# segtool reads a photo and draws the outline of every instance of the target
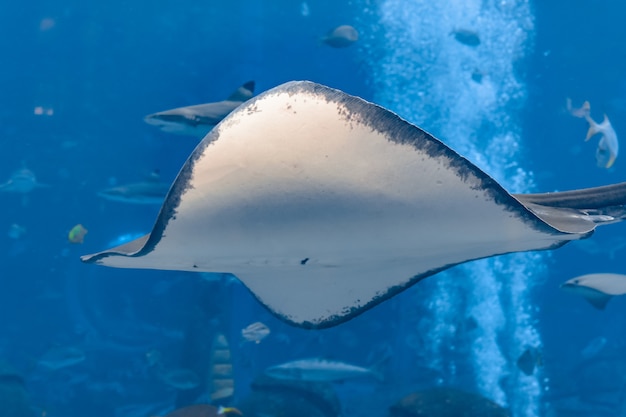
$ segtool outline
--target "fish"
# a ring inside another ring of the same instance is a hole
[[[542,365],[542,357],[540,353],[537,349],[529,347],[520,355],[516,362],[517,367],[527,376],[533,375],[534,371],[536,367]]]
[[[145,357],[149,367],[153,369],[157,378],[162,382],[169,386],[179,390],[187,390],[195,388],[200,385],[200,377],[192,370],[184,368],[167,368],[163,365],[161,352],[157,350],[151,350],[145,353]]]
[[[255,81],[248,81],[242,85],[230,95],[227,99],[222,101],[176,108],[151,114],[144,117],[144,121],[149,124],[157,127],[166,132],[197,137],[203,137],[216,125],[232,111],[244,102],[252,97],[254,93]]]
[[[462,44],[469,46],[474,47],[478,46],[481,42],[478,33],[467,29],[455,29],[449,33],[454,36],[455,40]]]
[[[159,172],[155,171],[147,178],[144,181],[111,187],[101,191],[96,194],[100,197],[110,201],[120,202],[130,204],[162,204],[170,187],[169,183],[161,181]]]
[[[273,378],[287,380],[328,382],[341,381],[354,378],[371,377],[382,380],[381,375],[374,370],[349,364],[344,362],[327,360],[318,358],[308,358],[289,362],[267,368],[264,373]]]
[[[465,416],[470,417],[484,416],[493,417],[511,417],[511,412],[494,401],[481,395],[471,392],[465,391],[450,387],[441,386],[411,393],[403,397],[389,408],[388,417],[404,417],[408,416],[433,417]]]
[[[22,376],[18,375],[6,362],[2,361],[0,364],[0,404],[2,408],[2,417],[31,417],[35,415],[34,411],[34,407],[30,400],[31,396],[27,391],[27,387]]]
[[[605,113],[603,122],[599,124],[592,119],[590,113],[591,110],[589,101],[585,101],[580,108],[573,108],[571,98],[566,98],[566,107],[568,111],[572,116],[580,118],[585,118],[589,124],[589,128],[586,137],[585,141],[587,141],[597,134],[602,134],[596,150],[596,161],[598,166],[604,168],[610,168],[614,163],[618,155],[619,149],[619,142],[616,133],[608,117]]]
[[[589,101],[585,101],[581,107],[577,108],[573,107],[571,98],[567,97],[566,100],[566,108],[569,113],[573,116],[579,118],[587,118],[590,114],[590,105]]]
[[[19,239],[25,234],[27,230],[22,226],[18,224],[14,223],[9,227],[9,229],[7,235],[12,239]]]
[[[218,333],[214,338],[211,351],[209,386],[209,397],[212,402],[223,401],[234,396],[234,379],[233,372],[232,357],[228,342],[224,334]]]
[[[343,48],[347,47],[351,45],[357,41],[359,37],[358,31],[353,27],[349,25],[341,25],[331,30],[319,40],[329,46],[336,48]]]
[[[85,359],[85,354],[81,349],[70,346],[53,346],[40,357],[37,363],[46,368],[52,370],[56,370],[75,365],[84,361]]]
[[[157,377],[164,383],[169,386],[179,390],[187,390],[195,388],[200,385],[200,379],[198,375],[191,370],[183,368],[174,368],[170,369],[164,369],[159,371]]]
[[[327,328],[343,323],[434,274],[468,261],[514,252],[555,249],[573,240],[589,238],[598,226],[616,223],[626,219],[626,183],[568,191],[532,194],[511,194],[486,173],[432,135],[382,107],[335,89],[307,81],[292,81],[266,91],[235,110],[199,143],[177,175],[150,233],[128,243],[81,257],[83,262],[111,267],[206,272],[228,272],[237,277],[268,310],[281,320],[301,328]]]
[[[217,417],[229,414],[237,414],[241,416],[243,415],[241,411],[234,407],[225,407],[221,406],[217,407],[207,404],[196,404],[177,409],[164,416],[167,417]]]
[[[300,6],[300,13],[302,17],[308,17],[310,14],[310,9],[308,5],[305,1],[303,1]]]
[[[612,126],[608,117],[605,113],[602,123],[598,124],[589,116],[585,117],[590,126],[585,140],[587,141],[597,134],[602,134],[596,150],[596,161],[598,166],[602,168],[611,168],[613,165],[618,155],[619,149],[619,144],[616,132]]]
[[[228,414],[236,414],[240,416],[243,416],[243,414],[238,408],[234,407],[229,407],[219,406],[217,412],[218,416],[220,416]]]
[[[264,323],[256,322],[251,324],[245,328],[241,330],[242,336],[246,341],[254,342],[258,344],[262,340],[270,334],[270,330]]]
[[[586,360],[588,360],[595,357],[605,348],[608,341],[605,337],[600,336],[593,339],[582,349],[581,353],[581,357]]]
[[[22,168],[13,172],[8,180],[4,184],[0,184],[0,192],[7,192],[24,194],[29,193],[35,189],[38,188],[48,187],[48,185],[39,183],[33,171],[27,168]]]
[[[149,367],[154,367],[158,368],[162,366],[162,355],[160,351],[155,349],[153,349],[145,353],[145,357]]]
[[[69,242],[82,244],[84,241],[84,237],[88,232],[88,230],[81,224],[77,224],[70,230],[68,234],[68,238]]]
[[[5,384],[8,385],[12,384],[17,385],[21,387],[25,387],[26,385],[23,378],[20,376],[16,374],[0,374],[0,386]]]
[[[582,296],[593,306],[598,309],[603,310],[612,297],[626,294],[626,275],[622,274],[608,273],[593,273],[575,277],[561,284],[561,289]]]
[[[471,79],[475,82],[479,84],[481,84],[483,79],[485,75],[483,72],[477,69],[475,69],[471,74]]]

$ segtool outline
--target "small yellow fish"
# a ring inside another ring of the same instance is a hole
[[[227,407],[219,406],[217,412],[218,416],[221,416],[230,413],[239,414],[237,415],[243,416],[243,413],[238,409],[234,407]]]
[[[68,238],[69,242],[74,243],[82,244],[84,241],[84,237],[88,232],[88,230],[81,224],[77,224],[70,230],[68,234]]]

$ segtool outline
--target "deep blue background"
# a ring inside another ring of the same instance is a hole
[[[24,200],[15,194],[0,194],[0,354],[25,375],[34,405],[47,409],[51,417],[89,414],[95,417],[112,415],[117,404],[167,403],[174,395],[148,375],[143,356],[148,349],[161,348],[171,362],[179,361],[182,332],[192,316],[191,309],[205,283],[195,274],[113,270],[80,264],[77,256],[103,249],[120,234],[148,232],[159,207],[130,206],[103,201],[95,193],[113,182],[133,182],[157,168],[165,180],[172,180],[197,142],[192,138],[171,136],[143,123],[143,115],[168,108],[224,99],[244,81],[256,80],[256,93],[290,80],[308,79],[372,99],[363,51],[366,45],[340,50],[319,46],[318,37],[335,25],[355,22],[363,5],[322,1],[310,5],[310,16],[302,16],[299,2],[275,1],[202,2],[197,0],[136,2],[90,2],[57,0],[53,2],[3,4],[0,16],[2,65],[0,69],[0,178],[25,165],[48,187],[35,190]],[[576,105],[590,99],[594,119],[599,120],[606,111],[620,137],[626,128],[626,58],[624,6],[616,0],[560,2],[555,0],[535,2],[535,45],[527,60],[518,64],[519,77],[527,84],[529,94],[522,125],[525,153],[523,165],[535,173],[538,191],[562,190],[623,181],[622,158],[608,171],[594,166],[595,142],[583,142],[587,126],[565,112],[565,97],[571,97]],[[271,317],[241,288],[234,285],[228,296],[235,312],[229,334],[241,357],[241,392],[246,392],[246,380],[270,364],[309,353],[366,362],[403,336],[395,308],[399,301],[379,306],[344,329],[312,333],[291,329]],[[624,350],[625,300],[615,299],[603,313],[557,288],[563,280],[588,272],[625,272],[622,250],[611,259],[606,253],[591,255],[572,243],[545,259],[547,273],[533,300],[540,309],[538,324],[544,338],[545,375],[557,379],[580,360],[580,351],[596,336],[606,337],[611,348]],[[79,345],[87,351],[85,363],[50,374],[36,367],[36,359],[54,344]],[[240,328],[258,319],[271,325],[275,344],[238,347]],[[596,242],[606,249],[623,243],[624,225],[597,232]],[[83,246],[67,243],[67,231],[78,222],[90,229]],[[28,230],[18,241],[4,234],[14,222]],[[33,115],[35,105],[55,109],[52,117]],[[43,18],[53,19],[55,25],[47,31],[39,29]],[[292,352],[286,357],[277,354],[277,348]],[[96,383],[110,384],[98,391]]]

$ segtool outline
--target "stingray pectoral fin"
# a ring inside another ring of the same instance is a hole
[[[141,256],[141,252],[150,236],[150,233],[126,243],[102,252],[95,254],[81,256],[81,261],[88,263],[100,263],[105,264],[99,260],[111,256],[122,256],[124,257]]]
[[[169,191],[150,236],[126,245],[81,258],[86,262],[118,267],[231,273],[239,278],[267,308],[284,320],[302,327],[328,327],[349,319],[426,277],[459,263],[511,252],[557,248],[570,240],[587,237],[596,224],[575,218],[576,227],[555,228],[549,217],[561,218],[570,207],[562,210],[543,203],[553,213],[545,219],[526,205],[542,205],[529,195],[513,197],[491,177],[437,139],[385,109],[354,96],[310,82],[291,82],[267,91],[239,106],[207,135],[189,157]]]

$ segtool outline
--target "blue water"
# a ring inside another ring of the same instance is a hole
[[[158,348],[168,363],[192,366],[197,357],[186,348],[186,336],[200,319],[223,330],[231,342],[236,383],[235,403],[250,394],[250,382],[268,366],[301,357],[322,356],[370,366],[385,357],[385,383],[363,383],[336,385],[346,416],[386,415],[388,407],[408,393],[433,386],[453,386],[484,395],[519,416],[623,415],[622,372],[626,372],[625,299],[615,298],[603,312],[557,287],[572,276],[594,272],[624,272],[624,224],[599,229],[589,245],[569,244],[555,252],[516,254],[464,265],[430,278],[340,327],[319,331],[297,330],[275,319],[236,281],[209,282],[197,274],[154,271],[116,270],[81,264],[78,256],[107,248],[121,236],[148,233],[159,210],[156,206],[125,205],[100,199],[95,193],[113,183],[134,182],[156,169],[170,182],[198,141],[165,133],[141,121],[144,115],[169,108],[225,99],[241,83],[255,79],[257,93],[290,80],[309,79],[383,105],[442,139],[514,192],[554,191],[615,183],[624,179],[621,157],[609,171],[595,166],[595,141],[584,142],[587,124],[565,112],[565,99],[570,96],[577,105],[589,99],[596,121],[606,112],[620,137],[626,128],[626,64],[624,7],[618,0],[589,2],[466,0],[440,1],[396,0],[229,2],[86,2],[61,0],[28,6],[5,4],[0,15],[2,64],[0,68],[0,179],[25,166],[45,185],[23,196],[3,192],[0,228],[0,358],[24,378],[34,416],[148,417],[195,400],[161,383],[148,369],[145,353]],[[85,361],[54,372],[36,365],[43,352],[56,345],[80,347],[85,353]],[[317,41],[331,27],[348,23],[359,29],[360,41],[345,49],[326,48]],[[266,323],[273,333],[259,344],[241,344],[240,329],[257,320]],[[515,361],[528,346],[539,349],[543,363],[530,377],[520,372]],[[469,27],[482,37],[477,49],[456,42],[449,32]],[[67,242],[67,231],[79,222],[89,230],[82,246]],[[26,230],[18,239],[8,236],[12,223]],[[584,349],[600,338],[606,342],[596,353]],[[476,71],[483,75],[480,83],[471,78]],[[219,305],[205,305],[218,294]],[[52,114],[35,114],[38,106]]]

